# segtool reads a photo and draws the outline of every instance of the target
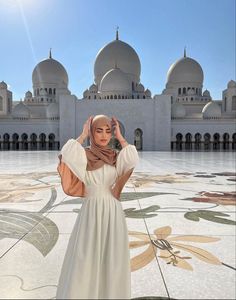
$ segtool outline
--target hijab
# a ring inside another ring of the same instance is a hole
[[[108,164],[112,166],[116,166],[117,158],[119,154],[113,149],[112,149],[107,145],[103,146],[99,145],[95,142],[94,134],[97,128],[100,126],[108,125],[110,129],[112,126],[112,122],[110,118],[105,115],[96,115],[91,121],[89,128],[90,146],[89,148],[85,148],[87,159],[87,163],[86,170],[93,170],[97,169],[101,167],[105,164]],[[83,181],[78,178],[62,160],[62,153],[58,157],[60,161],[58,165],[57,170],[61,178],[61,182],[63,190],[67,195],[73,196],[86,197],[86,186]],[[110,189],[113,196],[118,200],[120,200],[120,195],[123,188],[125,184],[128,180],[132,173],[135,168],[132,168],[117,177],[115,182]]]
[[[90,148],[85,148],[86,153],[87,157],[87,167],[86,169],[90,171],[93,170],[97,169],[101,167],[106,163],[112,166],[116,166],[117,154],[116,150],[111,149],[109,145],[104,146],[100,145],[95,142],[95,135],[96,129],[102,126],[108,126],[109,129],[112,130],[112,120],[108,117],[104,115],[96,115],[91,121],[89,131],[90,144]]]

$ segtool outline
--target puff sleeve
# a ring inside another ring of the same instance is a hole
[[[63,146],[60,152],[62,156],[62,161],[67,164],[67,165],[76,176],[82,181],[84,181],[86,170],[87,162],[87,158],[85,150],[81,144],[76,140],[72,138],[67,141]]]
[[[138,164],[139,160],[139,156],[137,150],[135,146],[131,144],[128,144],[128,145],[121,149],[118,155],[116,165],[118,176],[120,176],[126,172],[130,169],[135,167]]]

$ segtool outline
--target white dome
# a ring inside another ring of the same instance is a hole
[[[144,92],[144,90],[145,90],[143,85],[140,83],[139,83],[137,87],[137,91],[140,92]]]
[[[230,80],[227,85],[228,88],[235,88],[236,86],[236,82],[234,80]]]
[[[58,62],[58,61],[51,58],[49,58],[44,60],[37,64],[33,71],[32,76],[33,87],[34,86],[38,86],[50,84],[54,84],[60,86],[68,86],[68,76],[66,71],[62,64]]]
[[[32,98],[32,93],[29,91],[28,90],[25,94],[25,97],[28,98]]]
[[[46,112],[47,117],[50,118],[55,117],[59,117],[59,104],[54,102],[49,105],[48,106]]]
[[[151,91],[148,89],[146,89],[145,92],[146,97],[151,97]]]
[[[174,118],[184,118],[186,115],[186,110],[184,106],[185,105],[180,104],[182,103],[177,103],[177,102],[171,105],[171,116]]]
[[[20,118],[29,118],[30,116],[30,110],[26,105],[25,106],[21,100],[20,103],[19,103],[13,108],[12,113],[13,117]]]
[[[167,76],[167,83],[193,83],[201,84],[202,86],[204,76],[203,71],[199,63],[193,59],[188,57],[183,57],[173,64],[171,66],[168,71]]]
[[[131,93],[131,84],[129,79],[126,74],[119,69],[120,68],[114,68],[116,69],[112,69],[105,74],[101,81],[100,88],[101,92],[116,92]]]
[[[89,92],[88,89],[86,89],[83,94],[84,99],[86,97],[87,97]]]
[[[90,92],[95,92],[95,94],[98,90],[98,89],[97,85],[93,84],[92,84],[89,89]]]
[[[95,60],[94,69],[95,83],[99,85],[103,76],[110,70],[116,66],[119,68],[130,77],[131,81],[133,81],[138,84],[140,80],[141,66],[139,58],[135,50],[131,46],[124,42],[119,40],[114,40],[101,49],[98,53]]]
[[[221,110],[220,106],[216,103],[212,101],[210,102],[209,102],[204,106],[202,110],[203,118],[217,118],[221,117]]]
[[[203,92],[203,96],[206,97],[210,97],[210,93],[207,89]]]
[[[1,82],[0,83],[0,89],[7,89],[7,84],[3,81]]]

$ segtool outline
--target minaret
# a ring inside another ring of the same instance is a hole
[[[186,57],[186,45],[184,48],[184,57]]]

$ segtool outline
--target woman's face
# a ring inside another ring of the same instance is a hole
[[[106,126],[101,126],[97,128],[96,129],[94,133],[94,138],[96,143],[101,146],[105,146],[109,143],[112,136],[112,132],[108,125],[104,125]]]

